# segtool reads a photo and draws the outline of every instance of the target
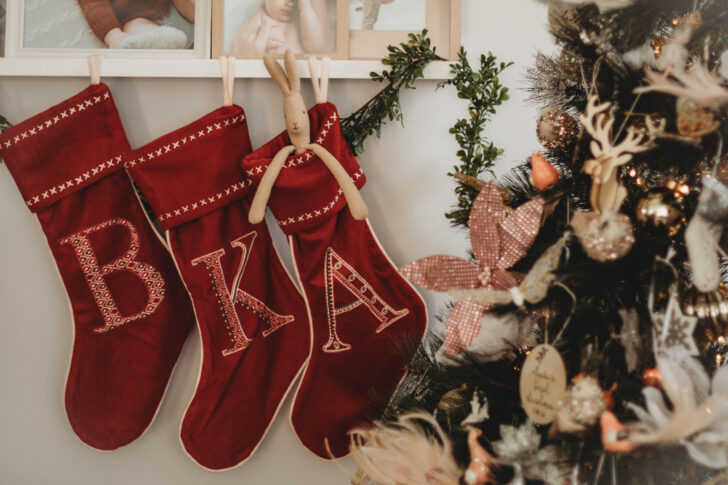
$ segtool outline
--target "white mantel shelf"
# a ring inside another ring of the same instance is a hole
[[[216,78],[220,76],[219,62],[215,60],[191,59],[156,59],[104,58],[101,68],[101,77],[148,78]],[[10,76],[19,77],[88,77],[88,66],[86,58],[32,58],[0,58],[0,77]],[[372,71],[381,72],[385,67],[377,60],[332,60],[331,65],[330,79],[369,79]],[[270,77],[261,60],[236,60],[236,78],[265,78]],[[449,63],[444,61],[431,62],[425,71],[425,79],[438,80],[450,78]],[[299,61],[299,67],[302,77],[308,77],[308,69],[305,61]]]

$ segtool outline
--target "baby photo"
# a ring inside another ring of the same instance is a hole
[[[296,54],[310,53],[315,54],[328,54],[336,52],[336,0],[230,0],[224,2],[224,52],[240,58],[257,58],[267,54],[282,54],[289,48]]]
[[[193,49],[194,33],[195,0],[23,0],[24,17],[23,48],[64,48],[73,49],[96,48],[125,49]]]

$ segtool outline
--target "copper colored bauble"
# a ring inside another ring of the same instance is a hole
[[[636,218],[642,224],[665,230],[669,236],[673,236],[683,227],[685,220],[683,213],[678,202],[673,195],[664,190],[657,190],[649,193],[638,202],[636,209]]]
[[[540,191],[545,191],[551,188],[557,184],[559,180],[559,173],[546,159],[542,153],[536,153],[531,156],[530,162],[531,166],[531,180],[534,186]]]
[[[571,225],[574,229],[575,233],[585,252],[590,258],[602,262],[609,262],[618,260],[630,251],[635,241],[632,225],[629,217],[620,213],[612,214],[608,217],[604,217],[600,214],[595,212],[578,212],[572,217]]]
[[[554,107],[547,107],[542,112],[537,122],[537,134],[539,141],[546,149],[553,150],[561,150],[566,148],[572,144],[578,133],[578,125],[576,121],[572,116],[560,111]]]
[[[657,368],[651,368],[644,371],[642,375],[642,382],[643,386],[648,387],[654,387],[662,390],[662,376],[660,372]]]

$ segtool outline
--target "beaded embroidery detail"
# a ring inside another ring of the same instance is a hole
[[[330,247],[326,251],[325,273],[327,310],[329,333],[329,338],[326,344],[322,347],[323,351],[329,353],[342,352],[351,349],[351,345],[344,342],[338,337],[336,316],[354,309],[363,304],[379,323],[375,331],[378,334],[400,319],[409,314],[409,309],[396,310],[388,304],[377,294],[369,283],[350,265]],[[334,290],[336,282],[357,299],[353,302],[336,307]]]
[[[223,357],[245,350],[253,340],[246,335],[234,305],[239,304],[253,312],[268,325],[262,332],[263,337],[267,337],[273,332],[294,320],[293,315],[281,315],[273,311],[261,301],[239,288],[257,233],[253,231],[231,242],[231,246],[241,248],[242,252],[240,264],[234,278],[232,291],[228,288],[221,262],[221,258],[225,253],[224,248],[191,260],[192,265],[204,265],[208,272],[211,279],[212,285],[232,342],[230,347],[222,351]]]

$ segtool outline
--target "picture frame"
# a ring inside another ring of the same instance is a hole
[[[188,39],[192,41],[192,47],[177,49],[114,49],[103,46],[103,42],[94,37],[95,41],[91,41],[93,34],[88,24],[82,24],[84,19],[80,10],[71,12],[72,16],[67,27],[70,31],[69,35],[83,36],[87,47],[52,47],[27,45],[42,42],[36,40],[30,41],[27,32],[33,32],[33,27],[25,24],[30,21],[31,15],[26,15],[28,6],[44,1],[52,2],[53,8],[60,8],[61,0],[7,0],[6,9],[5,58],[67,58],[86,57],[92,54],[101,54],[106,58],[133,58],[208,59],[210,54],[210,0],[195,0],[194,5],[194,24],[190,27],[192,34],[186,34]],[[76,1],[72,0],[67,7],[74,3],[77,7]],[[170,17],[176,13],[170,11]],[[180,19],[185,20],[179,15]]]
[[[231,39],[235,30],[241,27],[236,19],[235,28],[231,28],[228,17],[231,7],[235,9],[238,17],[241,9],[247,9],[243,15],[247,22],[252,16],[249,12],[255,9],[255,5],[260,5],[261,0],[212,0],[211,16],[212,20],[211,35],[211,57],[216,58],[222,55],[234,55],[240,59],[258,59],[262,57],[262,53],[252,54],[245,54],[231,48]],[[333,38],[332,48],[329,52],[313,51],[306,51],[297,53],[297,57],[304,58],[312,55],[317,56],[327,56],[333,59],[348,59],[348,25],[346,13],[348,6],[347,0],[326,0],[329,7],[335,8],[335,14],[330,13],[330,21],[334,23],[331,34]],[[271,54],[275,57],[282,57],[283,51]]]
[[[425,27],[428,31],[428,35],[440,55],[450,60],[456,59],[462,40],[462,0],[421,0],[425,5]],[[402,42],[406,42],[408,34],[421,32],[421,28],[414,30],[362,30],[349,28],[348,44],[347,49],[348,59],[358,60],[369,59],[380,59],[388,54],[387,45],[397,45]],[[348,7],[346,10],[347,18],[345,22],[349,26]]]

